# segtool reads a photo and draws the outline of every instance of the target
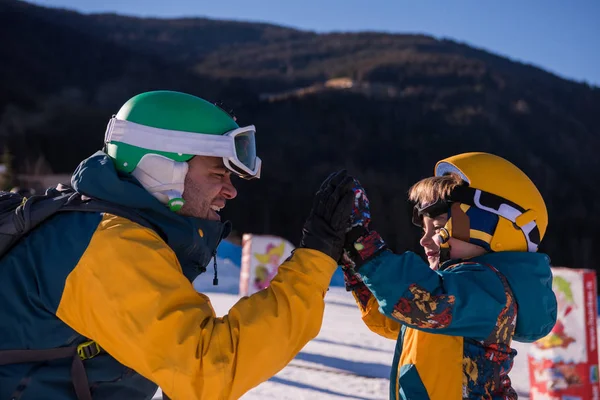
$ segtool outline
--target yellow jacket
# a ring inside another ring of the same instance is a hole
[[[105,213],[77,265],[67,277],[56,315],[77,332],[95,341],[114,358],[157,384],[173,399],[235,399],[281,370],[320,330],[324,308],[324,295],[337,265],[333,259],[315,250],[299,249],[283,264],[267,289],[239,300],[224,317],[217,317],[207,296],[197,293],[183,274],[175,253],[155,232],[123,218]]]

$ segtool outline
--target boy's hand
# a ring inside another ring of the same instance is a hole
[[[353,178],[353,183],[352,190],[354,194],[354,201],[352,211],[350,227],[347,232],[344,247],[344,252],[340,261],[343,268],[347,269],[358,270],[362,264],[374,257],[387,248],[387,246],[379,234],[375,231],[370,231],[369,226],[371,219],[370,204],[365,190],[357,179]]]
[[[369,200],[366,194],[365,190],[357,179],[353,177],[353,183],[352,190],[354,194],[354,200],[351,219],[351,226],[349,230],[355,227],[361,226],[367,229],[371,221],[370,206]]]

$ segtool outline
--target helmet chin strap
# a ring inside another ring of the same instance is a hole
[[[440,265],[451,259],[451,247],[449,241],[451,237],[468,243],[470,239],[470,222],[469,218],[461,208],[459,203],[452,203],[449,209],[448,215],[452,221],[452,229],[447,228],[448,222],[446,226],[440,230],[440,237],[442,241],[440,245]]]
[[[451,250],[450,246],[446,247],[442,247],[440,248],[439,257],[439,264],[440,266],[447,261],[449,261],[451,258],[451,254],[450,256]]]
[[[439,264],[438,268],[445,262],[451,259],[451,249],[450,245],[449,240],[451,236],[447,228],[445,227],[440,230],[439,236],[441,240],[439,254]]]
[[[168,206],[171,211],[178,211],[185,203],[183,196],[185,178],[188,171],[188,166],[187,162],[178,162],[157,154],[146,154],[142,158],[132,173],[132,174],[142,185],[145,189],[162,203]]]

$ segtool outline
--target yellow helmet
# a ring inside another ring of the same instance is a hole
[[[435,176],[442,176],[449,173],[457,173],[467,184],[457,187],[449,198],[454,203],[450,210],[449,222],[446,228],[450,237],[455,237],[478,244],[492,251],[536,251],[546,231],[548,223],[548,216],[545,203],[539,191],[525,173],[508,161],[496,155],[479,152],[474,152],[456,155],[440,161],[435,166]]]

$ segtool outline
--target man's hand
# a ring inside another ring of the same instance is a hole
[[[308,248],[320,251],[328,255],[337,262],[341,257],[346,233],[350,227],[352,210],[355,196],[352,191],[353,183],[353,178],[347,175],[347,171],[343,170],[332,174],[324,181],[315,196],[312,209],[303,227],[303,236],[300,244],[300,248]]]

